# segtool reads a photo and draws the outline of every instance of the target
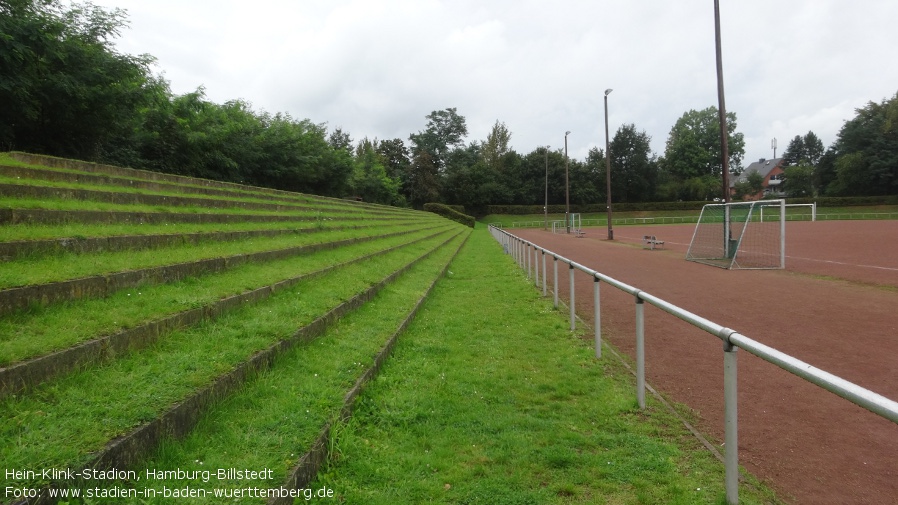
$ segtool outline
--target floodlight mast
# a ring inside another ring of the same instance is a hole
[[[607,240],[613,240],[612,210],[611,187],[610,151],[609,142],[608,113],[608,96],[613,90],[609,88],[605,90],[604,95],[605,117],[605,126],[606,148],[605,152],[606,166],[606,192],[607,200],[606,204],[607,212]]]
[[[722,178],[723,182],[723,197],[725,204],[730,202],[729,176],[728,157],[729,159],[728,144],[728,132],[727,128],[723,78],[721,40],[721,33],[719,7],[719,0],[714,0],[715,34],[717,75],[721,145]]]
[[[568,154],[567,136],[571,133],[570,131],[566,131],[565,134],[565,182],[566,202],[565,223],[566,233],[570,234],[570,219],[569,184]]]

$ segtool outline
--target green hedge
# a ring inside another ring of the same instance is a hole
[[[462,213],[454,209],[460,207],[463,211],[463,207],[459,206],[449,206],[437,203],[427,203],[423,206],[425,211],[431,212],[473,228],[475,227],[475,218],[471,216]]]
[[[680,202],[652,202],[630,203],[613,203],[613,211],[653,211],[676,210],[700,210],[703,205],[714,202],[695,201]],[[487,209],[488,214],[521,215],[542,214],[545,208],[541,205],[489,205]],[[600,204],[571,205],[571,213],[596,213],[607,212],[605,203]],[[549,214],[563,214],[566,206],[560,205],[548,205]]]
[[[898,196],[869,196],[847,197],[822,197],[786,198],[788,204],[801,204],[816,203],[818,207],[836,207],[859,206],[886,205],[898,205]]]

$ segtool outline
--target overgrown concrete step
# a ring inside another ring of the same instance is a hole
[[[206,242],[221,242],[246,240],[254,238],[264,238],[295,234],[312,234],[326,231],[359,230],[381,226],[377,224],[367,224],[326,227],[313,227],[234,231],[219,231],[165,234],[119,235],[96,237],[64,237],[49,239],[0,242],[0,262],[23,257],[31,257],[61,253],[79,253],[112,252],[147,249],[179,245],[196,245]],[[390,221],[391,226],[398,223]]]
[[[276,203],[266,203],[232,199],[225,199],[113,191],[18,184],[0,183],[0,197],[69,200],[77,200],[127,205],[142,205],[180,207],[198,207],[218,209],[238,209],[277,212],[321,212],[322,208],[311,203],[307,205]],[[374,211],[363,211],[363,209],[339,208],[344,214],[375,215],[396,215],[392,212]],[[333,214],[339,214],[334,209]]]
[[[74,301],[81,299],[103,297],[115,291],[144,284],[157,284],[177,281],[187,277],[220,272],[250,262],[268,261],[340,247],[375,239],[389,237],[421,230],[421,229],[396,232],[388,234],[354,238],[330,242],[291,247],[275,250],[204,259],[174,264],[165,265],[36,285],[23,286],[0,290],[0,317],[27,309],[33,305],[43,306],[55,303]]]
[[[300,216],[280,214],[252,214],[230,213],[152,212],[74,210],[0,208],[0,224],[46,224],[50,225],[74,223],[91,224],[162,224],[188,223],[192,224],[211,223],[272,222],[307,221],[312,222],[322,222],[322,216]],[[393,218],[380,216],[375,217],[359,215],[351,219],[369,221],[388,221]],[[428,215],[420,212],[421,219],[428,219]]]
[[[309,343],[326,331],[344,315],[362,306],[407,271],[464,232],[461,230],[443,242],[383,278],[370,287],[336,306],[292,334],[257,352],[228,372],[213,379],[186,398],[161,412],[153,419],[140,425],[127,433],[110,440],[102,450],[94,453],[86,464],[75,464],[71,462],[46,462],[49,466],[86,468],[100,470],[135,468],[157,449],[162,440],[169,438],[182,438],[194,428],[204,412],[229,396],[261,372],[271,369],[280,355],[299,345]],[[18,504],[35,504],[54,503],[47,492],[41,492],[38,497],[12,502]],[[52,481],[47,487],[72,487],[86,482],[68,481]]]
[[[361,202],[353,202],[343,199],[298,193],[276,189],[239,184],[164,173],[60,158],[50,156],[18,152],[10,152],[8,156],[23,163],[63,169],[103,174],[139,180],[159,181],[191,186],[215,188],[288,196],[302,195],[311,201],[324,204],[338,204],[342,205],[349,203],[362,207],[379,208],[394,208],[376,204]]]
[[[386,207],[363,207],[353,201],[320,201],[299,193],[289,194],[273,194],[255,191],[191,186],[178,183],[151,181],[106,175],[88,174],[70,171],[63,171],[47,168],[16,166],[0,164],[0,174],[10,177],[23,178],[38,181],[46,181],[97,186],[108,186],[142,190],[153,193],[200,195],[229,198],[260,199],[272,202],[281,202],[294,205],[299,204],[313,205],[320,209],[357,211],[361,209],[369,209],[373,212],[387,212],[397,214],[402,213],[405,209]]]
[[[50,353],[0,367],[0,398],[26,391],[54,378],[80,368],[109,360],[148,346],[175,330],[215,319],[242,306],[259,302],[282,290],[342,268],[434,238],[450,231],[445,230],[335,264],[307,273],[289,278],[239,294],[226,297],[200,307],[182,311],[129,328],[110,335],[103,336]]]
[[[306,452],[300,456],[289,471],[281,487],[287,489],[307,489],[316,477],[318,472],[330,456],[332,433],[335,425],[346,422],[352,415],[356,402],[366,384],[375,377],[392,352],[398,339],[405,331],[414,319],[440,279],[444,277],[450,265],[467,240],[466,236],[435,278],[379,352],[374,356],[373,363],[360,375],[344,397],[338,414],[330,421],[326,422]],[[267,501],[267,505],[291,505],[293,499],[273,497]]]

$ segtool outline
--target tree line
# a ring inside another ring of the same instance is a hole
[[[485,139],[469,140],[465,119],[454,107],[427,113],[424,128],[406,139],[352,139],[348,131],[281,113],[258,112],[245,100],[233,100],[220,104],[207,100],[203,87],[182,95],[173,94],[167,81],[152,72],[153,56],[120,54],[111,42],[128,26],[125,11],[57,0],[0,0],[0,149],[28,151],[159,171],[338,197],[352,196],[379,203],[420,208],[431,201],[463,206],[475,214],[494,204],[528,205],[565,202],[565,172],[569,179],[571,204],[605,202],[605,150],[593,147],[584,160],[568,159],[562,149],[538,147],[523,155],[510,148],[511,131],[498,119]],[[671,128],[661,157],[650,150],[651,137],[634,124],[620,125],[610,142],[613,202],[707,200],[722,196],[719,127],[716,107],[685,112]],[[893,98],[858,109],[856,117],[846,122],[833,145],[825,150],[813,131],[793,139],[786,151],[785,189],[792,196],[898,195],[898,94]],[[738,175],[744,156],[744,135],[737,131],[737,114],[728,111],[729,169]]]

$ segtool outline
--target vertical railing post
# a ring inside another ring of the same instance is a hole
[[[554,281],[553,287],[554,295],[554,308],[557,309],[558,307],[558,260],[557,256],[553,256]]]
[[[531,263],[531,258],[532,246],[529,242],[525,244],[526,250],[527,275],[528,280],[532,278]]]
[[[534,284],[537,288],[540,283],[540,271],[538,251],[534,249]]]
[[[637,400],[640,409],[644,409],[646,405],[645,400],[645,347],[644,322],[644,301],[639,296],[639,292],[636,295],[636,355],[637,377]]]
[[[575,308],[574,273],[575,271],[572,263],[569,263],[569,296],[570,328],[573,332],[576,328],[575,313]]]
[[[594,277],[594,324],[595,358],[601,358],[601,323],[600,300],[600,281],[598,277]]]
[[[724,385],[725,407],[725,478],[726,500],[728,504],[733,505],[738,504],[738,479],[739,475],[738,464],[738,411],[737,388],[737,348],[725,339],[724,344]]]
[[[542,283],[543,293],[543,297],[547,296],[547,272],[546,257],[546,253],[544,249],[542,252],[542,266],[543,274]]]

